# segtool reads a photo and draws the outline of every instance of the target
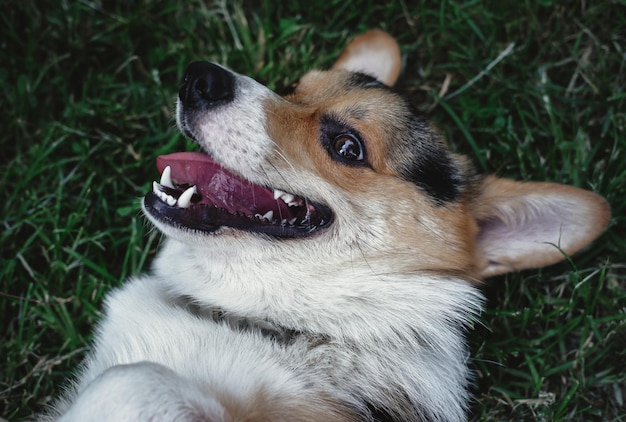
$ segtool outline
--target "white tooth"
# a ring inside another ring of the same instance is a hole
[[[172,206],[176,203],[176,199],[173,197],[159,190],[158,189],[155,193],[162,201],[167,203],[168,205]]]
[[[171,170],[170,166],[166,166],[161,176],[160,183],[163,186],[165,186],[170,188],[174,188],[173,181],[172,183],[171,176]]]
[[[283,224],[283,226],[287,224],[287,220],[286,219],[282,219],[281,224],[282,226]]]
[[[153,192],[154,193],[158,195],[159,195],[160,191],[159,188],[159,184],[155,181],[153,181],[153,186],[152,184]]]
[[[273,211],[271,210],[269,211],[260,218],[265,220],[270,221],[273,219]]]
[[[293,225],[297,219],[295,216],[294,218],[288,221],[290,225]]]
[[[280,199],[287,204],[291,206],[297,205],[297,202],[294,202],[295,198],[296,199],[295,195],[276,189],[274,189],[274,199]]]
[[[181,195],[178,200],[177,205],[182,208],[189,208],[191,201],[192,196],[196,193],[196,186],[194,185],[186,190]]]
[[[291,206],[291,204],[295,198],[294,195],[287,193],[283,193],[283,194],[281,197],[282,200],[286,203]]]

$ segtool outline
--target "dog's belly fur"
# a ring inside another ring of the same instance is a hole
[[[193,420],[198,414],[206,415],[207,420],[243,420],[251,415],[253,420],[367,420],[371,408],[392,414],[400,420],[464,420],[467,382],[466,355],[462,332],[468,316],[458,312],[461,307],[475,311],[480,305],[480,294],[466,282],[449,280],[439,288],[434,280],[415,280],[411,290],[415,292],[415,285],[423,284],[419,296],[431,296],[432,308],[421,310],[449,315],[447,331],[419,325],[426,321],[407,321],[405,326],[392,327],[394,318],[384,321],[364,307],[355,308],[354,318],[379,330],[379,336],[371,330],[367,339],[342,338],[334,333],[341,325],[341,315],[333,315],[332,305],[324,318],[328,319],[329,332],[316,332],[306,329],[282,332],[266,322],[233,318],[215,318],[216,309],[196,306],[190,297],[172,292],[182,280],[172,278],[183,259],[185,246],[169,240],[155,264],[155,275],[133,278],[107,297],[104,318],[97,332],[92,354],[85,362],[75,391],[65,398],[73,405],[69,418],[78,419],[79,410],[92,415],[105,410],[110,421],[110,413],[118,404],[125,417],[129,414],[128,403],[151,403],[135,411],[159,413],[191,408],[193,412],[180,414],[177,420]],[[176,393],[156,407],[159,385]],[[98,382],[112,374],[110,368],[121,368],[110,382]],[[130,392],[117,398],[110,393],[126,389]],[[94,386],[105,393],[84,393]],[[449,290],[455,290],[458,301],[450,300]],[[216,418],[225,406],[228,417]],[[65,410],[62,400],[56,410],[62,414]],[[430,331],[440,333],[435,338],[424,334]],[[184,276],[193,278],[201,275],[186,272]],[[153,390],[141,389],[142,381]],[[422,408],[422,403],[429,403],[429,409]]]

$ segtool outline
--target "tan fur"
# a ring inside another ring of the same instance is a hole
[[[405,147],[393,144],[397,133],[405,129],[406,109],[399,104],[396,94],[383,90],[346,88],[346,80],[351,74],[347,72],[323,72],[313,71],[302,78],[296,92],[288,97],[289,102],[274,99],[266,104],[268,119],[268,132],[282,153],[285,160],[322,177],[330,183],[342,189],[348,198],[355,197],[354,203],[370,203],[377,202],[387,210],[383,214],[390,216],[388,235],[394,239],[397,248],[393,254],[385,253],[382,259],[397,261],[398,270],[411,272],[424,271],[449,274],[471,274],[473,267],[473,238],[476,232],[476,223],[468,215],[465,204],[461,202],[442,207],[435,206],[413,183],[399,179],[390,160],[394,158],[393,149]],[[371,168],[340,165],[333,161],[322,147],[318,138],[319,128],[319,117],[323,114],[330,114],[354,127],[366,137],[368,156]],[[394,201],[387,202],[389,192],[393,192]],[[354,104],[359,104],[358,113],[354,113]],[[280,167],[285,164],[277,161],[276,166]],[[358,118],[362,113],[367,118]]]
[[[258,422],[279,421],[302,422],[316,421],[335,422],[358,422],[359,419],[355,413],[330,397],[315,396],[309,395],[297,399],[285,400],[281,397],[275,397],[260,389],[252,399],[244,403],[231,397],[220,397],[219,401],[224,407],[226,412],[229,416],[229,422]]]

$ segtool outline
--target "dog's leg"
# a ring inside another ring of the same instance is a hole
[[[86,388],[75,400],[68,412],[58,418],[43,420],[61,422],[81,422],[85,421],[100,422],[148,421],[155,422],[261,422],[268,421],[301,422],[313,420],[320,420],[332,422],[349,422],[359,420],[357,414],[330,397],[321,393],[301,391],[291,395],[279,396],[261,387],[246,399],[217,388],[199,384],[178,374],[172,370],[160,364],[145,361],[136,363],[116,365],[106,370],[91,383]],[[242,385],[240,395],[245,397],[247,388]]]
[[[149,362],[140,362],[135,364],[118,365],[108,369],[95,379],[77,399],[69,411],[58,420],[61,421],[160,421],[198,421],[217,422],[229,420],[225,410],[220,403],[209,395],[202,392],[199,387],[162,365]]]

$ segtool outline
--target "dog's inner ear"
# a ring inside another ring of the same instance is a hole
[[[602,233],[609,221],[610,211],[607,203],[603,198],[591,192],[573,187],[549,183],[526,183],[492,177],[487,177],[483,182],[479,194],[472,200],[471,211],[478,225],[478,234],[476,240],[476,249],[479,274],[485,277],[528,268],[535,268],[555,263],[564,259],[587,245]]]
[[[373,77],[379,81],[389,86],[393,86],[397,80],[402,68],[402,59],[399,47],[395,39],[385,32],[378,30],[371,30],[357,37],[347,46],[333,66],[332,69],[339,69],[363,73]]]

